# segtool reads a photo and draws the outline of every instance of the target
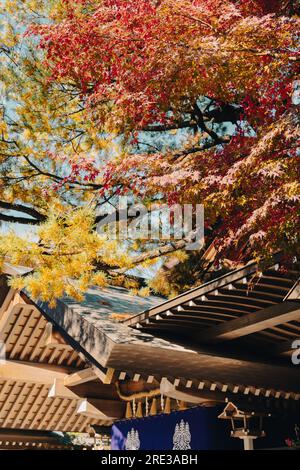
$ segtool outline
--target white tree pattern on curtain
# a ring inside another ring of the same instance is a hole
[[[190,430],[189,423],[184,421],[185,420],[181,420],[180,424],[177,423],[175,429],[173,437],[173,450],[187,450],[191,449],[190,445],[191,441],[191,435]]]
[[[139,435],[138,431],[133,428],[127,434],[126,442],[125,447],[126,450],[139,450],[140,448],[140,442]]]

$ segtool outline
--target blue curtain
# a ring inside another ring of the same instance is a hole
[[[217,417],[225,407],[214,407],[210,408],[196,407],[183,411],[174,412],[168,415],[162,414],[147,418],[122,421],[115,424],[112,429],[112,450],[132,450],[136,449],[145,450],[181,450],[189,450],[243,449],[243,445],[242,441],[230,438],[230,433],[231,427],[230,422],[218,419]]]
[[[195,450],[226,450],[234,449],[243,450],[243,440],[230,438],[231,425],[230,421],[217,419],[218,415],[222,412],[224,406],[207,408],[196,407],[180,412],[173,412],[169,415],[163,414],[146,418],[120,421],[112,426],[112,450],[136,449],[145,450],[177,450],[181,448]],[[294,427],[296,423],[300,428],[300,414],[298,409],[292,410],[280,410],[269,418],[264,418],[263,427],[267,437],[255,440],[254,445],[255,449],[266,448],[286,447],[285,439],[289,437],[295,439]]]

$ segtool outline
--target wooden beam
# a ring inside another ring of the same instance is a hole
[[[93,368],[91,367],[89,368],[83,369],[79,371],[69,375],[65,376],[64,381],[64,385],[67,387],[72,387],[78,385],[97,379],[98,377]]]
[[[26,382],[39,383],[52,385],[54,379],[61,379],[62,383],[66,373],[62,370],[61,372],[52,367],[47,367],[47,365],[34,365],[26,363],[13,361],[6,361],[0,364],[0,378],[7,380]]]
[[[208,342],[213,342],[231,340],[255,333],[280,324],[300,319],[300,303],[286,301],[280,304],[274,305],[250,314],[244,315],[236,319],[228,321],[216,326],[203,330],[198,337]]]

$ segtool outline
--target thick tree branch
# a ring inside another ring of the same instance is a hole
[[[172,159],[177,159],[183,157],[206,150],[208,150],[221,144],[229,143],[231,139],[229,138],[223,138],[218,142],[214,141],[198,146],[183,150],[179,152],[173,154]]]
[[[41,223],[42,222],[36,219],[32,219],[23,217],[11,216],[0,213],[0,221],[11,223],[16,223],[26,225],[37,225]]]
[[[46,220],[46,216],[41,213],[35,209],[31,207],[25,206],[23,204],[9,203],[4,201],[0,201],[0,208],[8,210],[12,210],[30,215],[32,217],[38,221],[36,222],[41,222]]]
[[[197,103],[195,103],[194,108],[194,114],[197,121],[198,125],[202,131],[208,134],[213,140],[216,144],[219,144],[224,143],[223,138],[219,137],[217,133],[207,127],[204,121],[204,117],[202,112]]]
[[[181,122],[168,125],[153,125],[140,129],[141,131],[146,132],[163,132],[180,129],[189,128],[194,128],[195,124],[195,122],[188,121],[185,121]]]

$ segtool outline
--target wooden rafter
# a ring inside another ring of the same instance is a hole
[[[162,303],[156,307],[151,308],[151,310],[145,312],[131,317],[123,321],[124,324],[131,326],[141,322],[152,316],[158,315],[195,299],[196,298],[206,295],[232,283],[240,280],[254,273],[257,269],[257,264],[253,262],[247,265],[246,267],[238,269],[229,274],[223,276],[217,279],[209,282],[201,286],[191,290],[186,293],[180,295],[175,298]]]
[[[89,367],[90,368],[83,369],[79,371],[74,372],[73,374],[67,375],[64,379],[64,385],[67,387],[71,387],[94,380],[98,377],[96,373],[95,372],[95,368]]]
[[[42,365],[29,363],[25,363],[14,361],[6,361],[0,365],[0,378],[7,380],[25,381],[26,382],[47,384],[52,385],[54,379],[60,379],[63,381],[67,370],[59,370],[58,368],[52,367],[46,365]]]
[[[230,340],[235,339],[261,331],[286,322],[298,320],[300,319],[300,302],[286,302],[260,310],[257,314],[248,314],[202,331],[199,335],[203,340],[208,342]]]

